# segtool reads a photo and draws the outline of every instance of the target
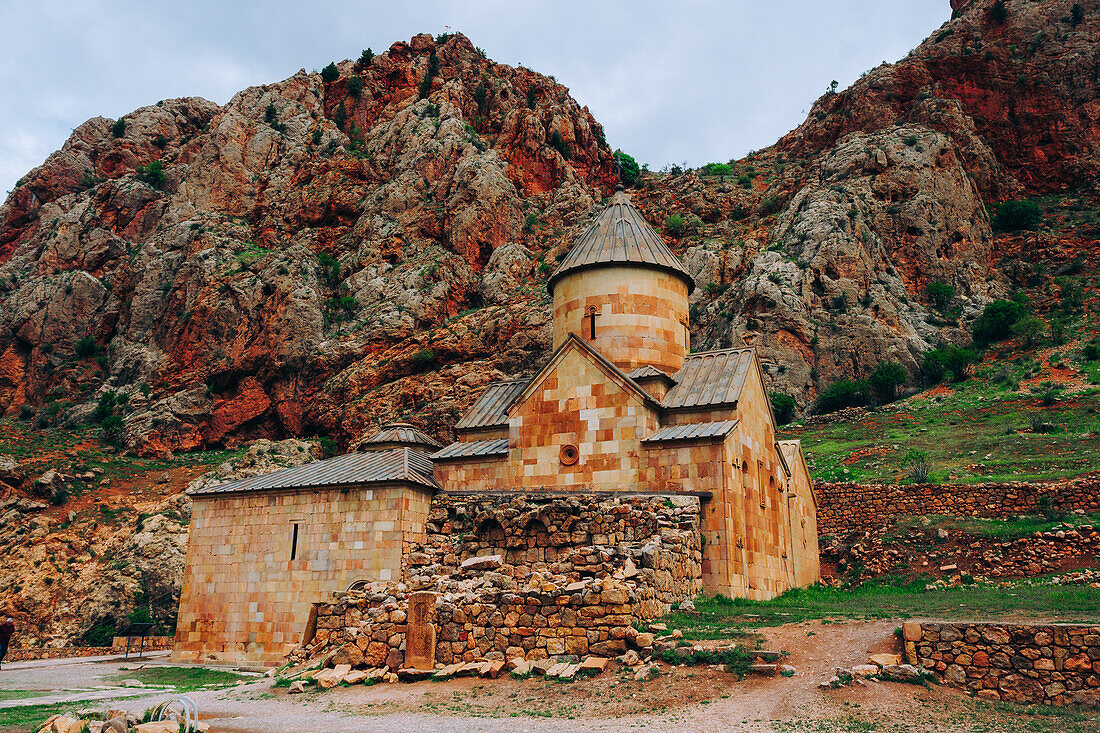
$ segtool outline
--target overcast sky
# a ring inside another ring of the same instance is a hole
[[[419,32],[462,31],[494,60],[554,75],[604,125],[608,142],[656,169],[670,163],[698,164],[727,160],[768,145],[801,122],[812,103],[835,78],[843,88],[872,66],[900,59],[950,16],[949,0],[680,0],[676,2],[475,0],[362,2],[192,0],[34,1],[0,0],[0,193],[10,190],[18,178],[62,145],[75,126],[96,115],[113,118],[168,97],[201,96],[222,104],[243,87],[280,80],[303,68],[316,71],[332,60],[355,58],[369,45],[376,53]]]

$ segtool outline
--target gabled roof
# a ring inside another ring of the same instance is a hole
[[[662,381],[669,386],[675,384],[675,380],[668,374],[650,365],[645,365],[635,368],[625,374],[633,380],[642,381],[655,379]]]
[[[667,271],[683,279],[691,293],[694,289],[694,280],[679,260],[631,202],[630,196],[623,191],[620,186],[605,208],[579,237],[548,281],[547,288],[552,294],[556,282],[569,273],[580,270],[613,265],[639,266]]]
[[[663,398],[662,406],[667,409],[678,409],[719,405],[730,405],[738,401],[752,364],[754,350],[750,348],[740,348],[688,354],[680,370],[672,376],[676,383]]]
[[[192,495],[207,495],[284,489],[336,487],[383,483],[408,483],[435,489],[440,488],[434,478],[432,463],[426,452],[411,448],[397,448],[389,450],[347,454],[270,473],[227,482],[188,492]]]
[[[472,458],[506,456],[509,451],[509,442],[508,438],[498,439],[454,442],[444,447],[430,456],[431,460],[436,461],[459,458]]]
[[[670,426],[663,428],[643,439],[643,443],[673,442],[675,441],[725,437],[736,428],[739,420],[727,420],[725,421],[709,422]]]
[[[442,444],[411,425],[404,423],[391,423],[383,426],[379,432],[364,440],[361,446],[364,450],[376,450],[393,447],[407,447],[439,448]]]
[[[661,406],[653,397],[593,347],[580,338],[574,333],[570,333],[542,368],[514,398],[508,408],[509,413],[515,405],[525,401],[541,381],[552,372],[554,368],[570,350],[576,350],[587,357],[624,390],[633,393],[652,409],[659,410]]]
[[[516,379],[491,384],[465,413],[455,425],[456,430],[479,428],[495,427],[507,424],[508,420],[506,410],[513,400],[529,383],[531,379]]]

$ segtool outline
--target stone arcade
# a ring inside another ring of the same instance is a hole
[[[435,658],[546,655],[575,625],[571,646],[610,648],[629,617],[651,618],[699,592],[763,599],[819,580],[815,501],[799,442],[778,440],[758,357],[752,348],[690,352],[687,302],[695,283],[679,261],[620,189],[576,242],[547,283],[553,298],[553,355],[533,377],[492,384],[456,424],[458,441],[444,447],[409,425],[388,425],[356,453],[191,492],[194,506],[174,659],[277,665],[296,647],[315,648],[339,638],[320,601],[359,584],[389,599],[385,612],[371,607],[374,629],[382,612],[391,666],[402,664],[409,591],[456,587],[479,571],[471,558],[488,555],[484,567],[498,570],[486,582],[517,590],[524,583],[578,606],[578,614],[552,618],[553,633],[524,622],[524,597],[506,596],[518,610],[507,624],[504,604],[493,623],[468,619],[462,639],[440,639]],[[599,607],[575,594],[582,581],[597,582],[616,603]],[[454,603],[438,599],[448,618],[435,621],[446,637]],[[539,627],[546,619],[536,612],[529,615]],[[620,613],[598,621],[593,613]]]

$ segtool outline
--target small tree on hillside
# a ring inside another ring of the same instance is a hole
[[[949,284],[941,281],[936,281],[928,285],[927,291],[932,301],[937,309],[942,310],[948,306],[955,297],[955,288]]]
[[[972,332],[975,342],[981,345],[989,344],[1006,339],[1012,334],[1011,327],[1027,313],[1024,306],[1017,302],[1006,300],[995,300],[987,305],[972,327]]]
[[[1011,328],[1011,331],[1014,336],[1021,338],[1025,346],[1030,347],[1036,343],[1043,333],[1045,329],[1045,325],[1041,319],[1033,315],[1026,315],[1014,323]]]
[[[772,408],[777,424],[781,426],[790,423],[795,417],[797,406],[795,400],[788,395],[778,392],[771,392],[769,396]]]
[[[993,23],[1000,25],[1006,21],[1007,17],[1007,8],[1005,0],[996,0],[996,1],[990,11],[990,18]]]
[[[908,379],[908,374],[904,367],[896,361],[882,360],[878,364],[868,379],[877,400],[881,403],[887,403],[893,401],[897,396],[898,389],[905,384]]]
[[[620,182],[626,187],[632,187],[637,181],[640,175],[640,169],[638,164],[634,158],[620,150],[616,150],[614,156],[618,169]]]
[[[336,81],[339,77],[339,72],[335,63],[336,62],[331,62],[321,70],[321,74],[322,82],[329,83]]]
[[[372,62],[375,54],[369,46],[367,49],[363,50],[359,59],[358,62],[361,65],[370,65]]]
[[[1042,208],[1036,202],[1025,200],[1013,200],[1000,203],[996,208],[992,226],[999,231],[1010,232],[1035,228],[1042,219]]]

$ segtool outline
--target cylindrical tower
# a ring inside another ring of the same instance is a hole
[[[590,343],[614,364],[626,372],[646,364],[671,374],[680,368],[689,349],[688,297],[694,287],[693,279],[657,233],[645,220],[620,188],[606,207],[580,236],[546,285],[553,296],[553,344],[557,349],[571,332]]]

